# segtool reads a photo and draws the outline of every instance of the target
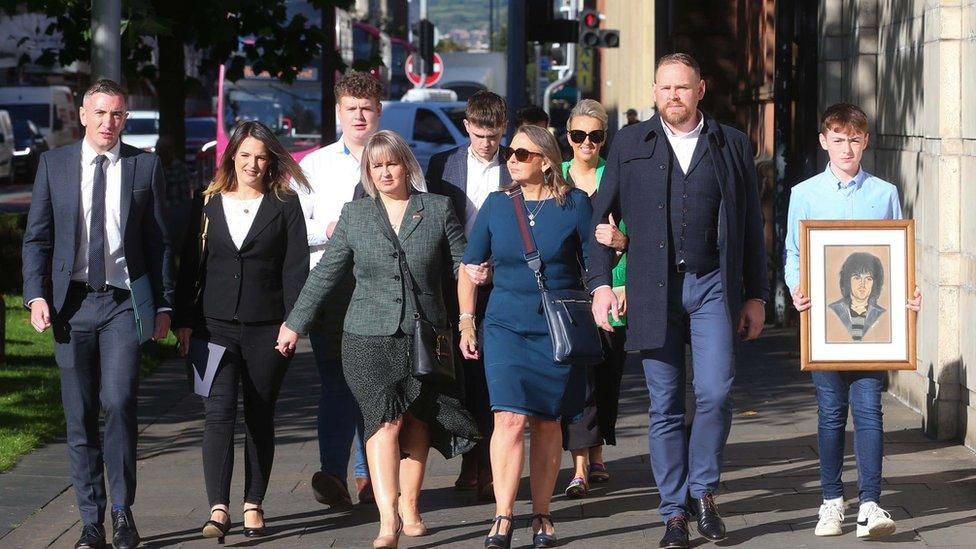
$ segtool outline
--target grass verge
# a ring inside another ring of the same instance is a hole
[[[64,436],[64,420],[61,402],[59,372],[53,356],[53,341],[50,329],[40,335],[29,325],[29,312],[23,308],[21,295],[9,295],[4,297],[6,312],[6,358],[0,365],[0,472],[8,470],[22,456],[48,440]],[[144,377],[152,372],[160,361],[175,355],[175,338],[171,333],[166,341],[146,344],[141,354],[140,375]]]

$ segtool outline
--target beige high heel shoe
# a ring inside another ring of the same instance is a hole
[[[427,527],[422,518],[419,522],[412,524],[403,524],[402,529],[403,534],[409,537],[421,537],[427,535],[428,531]]]
[[[379,536],[373,540],[373,549],[398,549],[398,544],[400,535],[403,530],[404,526],[402,519],[398,515],[398,526],[396,531],[394,534]]]

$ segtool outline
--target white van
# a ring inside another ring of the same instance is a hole
[[[13,168],[13,159],[15,147],[15,139],[11,119],[8,112],[4,110],[0,110],[0,182],[8,183],[12,182],[14,173]]]
[[[17,86],[0,88],[0,109],[8,111],[12,119],[28,119],[34,122],[44,135],[50,148],[66,145],[81,138],[78,116],[71,90],[66,86]]]
[[[430,157],[439,152],[458,146],[468,145],[469,140],[463,125],[466,103],[457,101],[455,93],[447,90],[433,89],[412,89],[406,93],[401,101],[383,102],[379,128],[394,131],[402,136],[411,148],[422,169],[426,172]]]
[[[135,110],[129,112],[121,138],[122,142],[137,148],[150,152],[154,152],[159,136],[159,115],[158,111],[141,110]]]

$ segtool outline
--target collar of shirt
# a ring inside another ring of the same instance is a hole
[[[824,181],[831,190],[846,191],[852,191],[860,188],[869,175],[863,168],[859,168],[858,172],[854,178],[846,182],[841,181],[832,170],[829,161],[823,174],[824,176]]]
[[[95,158],[100,154],[88,143],[87,139],[83,139],[82,146],[82,165],[89,165],[94,163]],[[114,164],[118,161],[120,154],[121,141],[119,140],[111,149],[103,153],[107,158],[110,164]]]
[[[685,134],[680,135],[675,132],[668,123],[664,121],[663,117],[660,119],[665,132],[669,140],[684,139],[697,139],[700,135],[704,126],[704,117],[701,111],[697,111],[697,116],[699,117],[699,121],[696,127],[691,131]]]
[[[474,152],[473,148],[469,144],[468,150],[468,154],[469,160],[475,160],[485,171],[495,166],[499,166],[499,159],[500,149],[496,151],[493,157],[490,161],[486,161]]]

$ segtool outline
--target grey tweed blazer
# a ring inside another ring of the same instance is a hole
[[[393,243],[385,236],[381,224],[389,224],[388,219],[378,210],[373,198],[366,197],[346,203],[321,260],[311,271],[286,324],[298,333],[306,333],[315,319],[328,305],[330,296],[346,273],[352,271],[356,284],[344,322],[344,331],[359,335],[393,335],[399,329],[406,333],[413,332],[414,308],[401,275]],[[443,270],[452,269],[455,277],[466,246],[463,230],[447,197],[415,191],[410,198],[398,235],[417,288],[420,305],[428,320],[440,327],[449,326],[442,290]]]

